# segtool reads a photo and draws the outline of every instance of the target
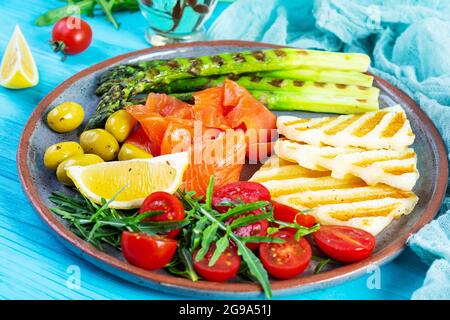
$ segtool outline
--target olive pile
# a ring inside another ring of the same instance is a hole
[[[124,110],[119,110],[111,115],[108,119],[105,125],[105,129],[93,129],[85,131],[81,134],[79,143],[72,141],[61,142],[50,146],[46,149],[43,160],[46,167],[56,172],[57,177],[59,181],[67,185],[73,185],[73,183],[66,173],[66,169],[71,166],[84,166],[102,162],[115,160],[119,155],[119,160],[129,160],[135,158],[140,158],[139,154],[134,155],[130,154],[129,147],[124,150],[120,150],[120,144],[124,142],[136,126],[136,121],[129,113]],[[80,104],[73,102],[64,102],[51,110],[47,115],[47,125],[54,131],[60,133],[66,133],[76,129],[81,125],[84,119],[84,112],[83,108]]]

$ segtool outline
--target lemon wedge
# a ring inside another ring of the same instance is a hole
[[[31,87],[37,84],[39,80],[38,70],[28,45],[18,25],[16,25],[15,29],[6,49],[0,67],[0,85],[12,89],[19,89]]]
[[[155,157],[146,159],[136,159],[125,161],[119,161],[99,163],[86,166],[72,166],[67,169],[67,174],[72,180],[77,188],[85,197],[100,205],[102,198],[109,200],[116,196],[108,207],[119,209],[128,209],[139,208],[146,197],[151,193],[157,191],[164,191],[170,193],[176,192],[182,182],[184,172],[188,166],[189,158],[188,153],[184,152]]]

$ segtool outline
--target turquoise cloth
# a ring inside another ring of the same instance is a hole
[[[414,98],[433,121],[442,135],[448,149],[450,145],[450,1],[446,0],[316,0],[239,0],[222,13],[209,30],[209,38],[214,39],[235,39],[259,41],[304,48],[319,49],[334,51],[363,52],[371,56],[373,63],[371,71],[393,83]],[[424,262],[431,265],[422,287],[413,294],[412,299],[450,299],[450,196],[447,192],[447,197],[443,204],[440,217],[426,226],[416,234],[410,237],[408,243]]]

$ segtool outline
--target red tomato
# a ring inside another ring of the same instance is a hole
[[[69,54],[71,55],[80,53],[88,48],[92,40],[92,31],[88,23],[81,19],[73,16],[69,16],[61,19],[55,24],[52,30],[52,41],[56,51],[61,51],[65,54]]]
[[[267,188],[261,184],[256,182],[244,181],[240,181],[228,184],[216,190],[213,194],[212,203],[215,208],[220,212],[226,212],[229,208],[229,206],[220,206],[219,204],[224,201],[235,202],[241,201],[245,203],[250,203],[258,201],[270,201],[270,194]]]
[[[281,244],[273,243],[262,243],[259,249],[261,262],[271,276],[281,279],[286,279],[294,277],[300,274],[307,268],[312,256],[312,251],[308,241],[301,237],[298,242],[295,238],[294,233],[287,231],[279,231],[271,235],[273,236],[285,240],[285,242]]]
[[[216,245],[212,244],[204,258],[200,261],[196,261],[195,258],[197,255],[199,248],[194,252],[193,257],[194,268],[200,276],[209,281],[223,282],[235,277],[240,267],[241,259],[238,255],[236,250],[234,247],[230,246],[224,251],[214,265],[210,267],[208,266],[209,262],[212,257],[216,247]]]
[[[269,227],[269,223],[267,219],[265,219],[249,225],[243,226],[233,230],[233,233],[241,237],[256,236],[267,236],[267,230]],[[247,243],[247,247],[252,250],[259,248],[259,243]],[[228,220],[224,223],[229,224],[234,220],[238,218],[237,217]],[[250,214],[259,214],[262,212],[258,211]],[[245,216],[250,215],[248,214],[238,216],[238,217]]]
[[[374,249],[376,242],[375,237],[369,233],[361,229],[345,226],[321,226],[319,230],[314,233],[313,237],[318,246],[325,254],[334,259],[341,262],[354,262],[362,260],[368,257]]]
[[[162,268],[171,260],[175,253],[177,246],[177,241],[175,240],[157,236],[152,236],[145,233],[132,233],[125,230],[122,234],[121,244],[122,252],[126,260],[131,264],[147,270],[154,270]]]
[[[183,205],[179,199],[175,196],[166,192],[152,192],[144,201],[140,209],[140,214],[149,211],[164,211],[163,214],[148,218],[145,220],[152,221],[179,221],[184,219],[185,213]],[[167,236],[169,238],[175,238],[178,234],[180,230],[178,229],[168,231]]]
[[[300,225],[305,227],[310,228],[315,225],[316,221],[313,215],[306,214],[302,214],[296,209],[292,207],[285,205],[275,201],[272,201],[273,209],[273,213],[275,220],[278,220],[291,223],[295,222]]]

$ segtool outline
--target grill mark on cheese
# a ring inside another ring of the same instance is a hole
[[[296,180],[287,181],[278,187],[276,184],[272,184],[269,182],[263,184],[268,188],[270,192],[273,197],[309,191],[329,190],[346,189],[365,186],[366,184],[361,180],[356,178],[352,179],[341,180],[332,178],[328,176],[327,177],[311,178],[310,179],[306,178],[301,184],[299,180],[295,181]]]
[[[408,173],[412,173],[416,171],[415,168],[415,167],[412,163],[411,165],[405,166],[388,167],[383,169],[385,173],[395,175],[400,175]]]
[[[354,163],[355,166],[363,167],[367,167],[377,162],[387,161],[394,160],[405,160],[410,159],[415,157],[415,152],[411,150],[411,151],[406,152],[402,155],[397,157],[393,157],[390,155],[382,155],[368,159],[357,162]]]
[[[295,127],[295,130],[299,131],[303,131],[312,129],[316,129],[320,128],[329,123],[336,120],[333,118],[329,117],[331,118],[324,118],[323,121],[321,121],[310,126],[306,125],[302,127]]]
[[[381,121],[387,113],[388,112],[379,111],[381,112],[376,112],[373,116],[365,120],[362,125],[355,129],[352,134],[358,137],[362,137],[366,135],[374,129]]]
[[[406,121],[406,117],[405,117],[404,113],[397,112],[393,117],[388,125],[383,131],[381,135],[383,137],[391,137],[395,135],[404,125]]]
[[[368,187],[366,190],[356,189],[354,193],[342,192],[332,192],[325,195],[321,192],[314,192],[302,195],[294,196],[289,200],[292,204],[304,206],[310,208],[333,204],[341,204],[358,202],[372,200],[377,200],[387,198],[404,199],[412,196],[412,192],[403,192],[396,189],[387,187],[373,188]]]
[[[343,221],[347,221],[353,218],[366,217],[388,216],[388,215],[399,206],[398,202],[393,204],[372,208],[357,208],[353,210],[339,210],[329,213],[330,216],[337,220]]]
[[[290,121],[284,123],[284,126],[288,127],[289,126],[297,125],[298,124],[302,124],[308,122],[313,119],[305,118],[301,118],[303,119],[298,119]]]
[[[343,130],[353,123],[358,120],[363,116],[361,115],[354,115],[349,117],[335,126],[334,126],[326,130],[324,133],[328,135],[334,135],[339,132]]]
[[[330,176],[330,171],[316,171],[303,168],[297,165],[291,165],[293,166],[282,167],[277,170],[276,174],[272,174],[268,173],[267,175],[261,174],[250,180],[257,182],[266,182],[282,180],[286,180],[300,178],[317,178],[321,177]],[[285,183],[289,183],[288,181]]]

